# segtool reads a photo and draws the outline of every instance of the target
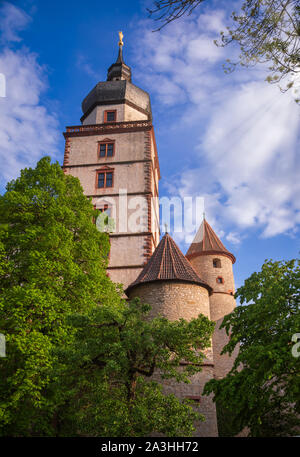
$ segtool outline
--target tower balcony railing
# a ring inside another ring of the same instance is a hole
[[[123,130],[137,128],[137,129],[142,128],[140,129],[147,128],[152,128],[152,122],[147,120],[140,120],[138,121],[130,121],[116,122],[96,124],[91,124],[75,126],[66,126],[66,133],[83,133],[91,131],[95,132],[99,131],[116,130],[122,129]]]

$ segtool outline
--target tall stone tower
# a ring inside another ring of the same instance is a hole
[[[121,283],[126,287],[136,278],[159,242],[159,225],[158,182],[160,178],[159,165],[152,120],[152,115],[149,94],[131,83],[131,68],[124,63],[122,54],[123,36],[120,31],[119,51],[117,60],[108,68],[107,81],[98,83],[85,98],[82,103],[83,116],[81,118],[82,125],[67,127],[65,134],[65,149],[63,169],[67,173],[79,178],[86,196],[91,197],[95,207],[113,219],[114,232],[110,237],[111,247],[108,273],[114,282]]]
[[[142,302],[147,303],[151,306],[150,318],[160,314],[172,321],[173,320],[197,318],[200,313],[211,319],[210,312],[210,296],[212,292],[211,288],[194,269],[170,236],[166,234],[162,239],[149,261],[135,281],[127,288],[126,293],[130,299],[138,296]],[[173,380],[163,380],[164,392],[174,394],[180,398],[188,398],[193,400],[196,409],[205,416],[206,421],[196,425],[196,436],[218,436],[216,409],[211,396],[207,397],[201,396],[205,384],[214,377],[213,351],[210,347],[205,354],[206,358],[202,366],[202,371],[190,377],[190,384],[178,383]]]
[[[227,250],[205,219],[204,219],[186,255],[190,262],[194,268],[207,284],[211,287],[213,292],[210,297],[210,316],[211,320],[217,322],[213,336],[214,372],[215,379],[223,378],[230,370],[236,356],[236,351],[230,358],[227,354],[221,356],[220,354],[223,348],[228,341],[228,337],[224,329],[219,329],[225,315],[231,313],[234,309],[236,305],[234,297],[235,287],[232,265],[235,261],[234,255]]]

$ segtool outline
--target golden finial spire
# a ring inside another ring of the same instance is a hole
[[[117,32],[119,33],[119,44],[118,42],[119,46],[123,46],[124,42],[123,44],[123,38],[124,36],[122,31]]]

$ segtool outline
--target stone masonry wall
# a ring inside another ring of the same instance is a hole
[[[235,291],[233,271],[232,268],[232,261],[227,256],[212,254],[194,256],[189,260],[198,273],[200,277],[212,287],[214,292],[210,297],[210,319],[216,322],[215,330],[213,336],[214,372],[215,378],[219,379],[224,377],[231,369],[235,358],[237,354],[237,349],[230,358],[227,354],[221,356],[220,354],[223,348],[227,343],[229,338],[224,329],[220,330],[219,328],[223,320],[224,316],[228,314],[234,310],[236,303],[233,295]],[[219,259],[221,263],[219,269],[213,266],[213,259]],[[221,284],[217,282],[217,277],[222,277],[225,282]]]
[[[130,293],[130,298],[136,297],[140,297],[141,301],[152,305],[152,310],[150,314],[150,318],[155,317],[158,313],[164,316],[171,320],[177,320],[181,318],[189,320],[196,317],[201,313],[210,318],[208,290],[199,285],[171,280],[173,281],[156,281],[152,283],[141,284],[135,287]],[[206,421],[195,424],[196,429],[195,436],[218,436],[215,404],[213,402],[211,397],[201,396],[203,388],[206,382],[213,378],[213,356],[212,351],[210,348],[206,353],[206,359],[201,372],[191,377],[191,384],[177,383],[172,380],[163,380],[164,390],[167,393],[172,393],[181,398],[191,398],[195,403],[195,409],[205,416]],[[159,373],[155,373],[154,379],[160,382]]]
[[[92,197],[92,202],[96,208],[103,208],[106,203],[111,209],[111,216],[115,222],[115,232],[111,239],[111,251],[108,272],[112,280],[123,284],[125,288],[134,281],[144,265],[152,254],[159,241],[159,216],[158,203],[153,204],[153,192],[158,193],[157,155],[155,155],[153,142],[151,142],[152,130],[151,124],[135,131],[134,124],[126,131],[117,131],[113,129],[107,133],[101,133],[84,130],[66,137],[66,148],[64,166],[64,171],[80,179],[85,195]],[[113,187],[97,188],[97,174],[99,170],[113,171]],[[99,157],[99,142],[114,141],[114,155],[110,157]]]
[[[208,290],[201,286],[187,282],[171,280],[172,281],[158,281],[150,283],[141,284],[134,288],[130,293],[130,298],[137,296],[143,301],[150,304],[152,308],[150,315],[151,319],[158,314],[160,314],[166,317],[170,320],[175,320],[182,318],[189,320],[196,317],[201,313],[210,318]]]

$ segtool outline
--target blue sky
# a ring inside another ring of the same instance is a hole
[[[205,196],[206,217],[226,246],[237,258],[235,269],[236,286],[240,286],[251,273],[259,270],[265,258],[284,259],[296,257],[300,251],[299,234],[300,212],[299,107],[295,103],[291,92],[282,94],[276,86],[267,84],[264,80],[266,76],[264,68],[238,69],[231,75],[225,75],[222,66],[226,58],[235,58],[239,49],[216,47],[212,42],[230,22],[230,10],[238,8],[238,2],[226,0],[210,0],[188,17],[174,23],[158,32],[151,32],[157,26],[148,16],[146,9],[152,2],[139,0],[104,2],[95,0],[77,1],[20,0],[0,2],[0,73],[5,74],[7,87],[5,98],[0,98],[0,185],[2,193],[7,181],[17,176],[21,168],[34,165],[39,158],[47,154],[62,163],[64,146],[63,132],[66,125],[79,125],[82,100],[98,81],[106,80],[107,69],[117,56],[118,29],[124,32],[124,61],[132,67],[133,83],[150,92],[161,170],[160,197]],[[173,233],[175,239],[185,253],[194,233]]]

